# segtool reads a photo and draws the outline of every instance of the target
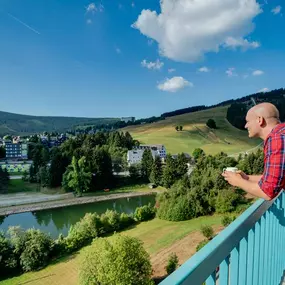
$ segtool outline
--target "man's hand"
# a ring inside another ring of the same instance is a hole
[[[236,173],[240,174],[243,179],[248,180],[249,180],[249,176],[242,171],[240,170],[239,169]]]
[[[231,185],[234,186],[239,187],[240,183],[243,179],[247,180],[249,179],[243,178],[243,177],[241,173],[226,171],[222,173],[222,175],[227,182]],[[242,172],[246,177],[247,175]]]

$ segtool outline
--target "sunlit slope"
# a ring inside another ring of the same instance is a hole
[[[239,130],[231,125],[226,119],[227,107],[220,107],[201,111],[172,117],[155,123],[136,126],[130,126],[123,129],[125,131],[129,131],[134,138],[145,144],[164,144],[168,152],[173,154],[183,152],[192,153],[194,149],[200,147],[208,154],[215,154],[221,151],[232,154],[250,149],[259,144],[262,141],[255,139],[249,139],[246,131]],[[217,125],[218,129],[212,130],[206,126],[206,121],[211,118],[214,119]],[[178,125],[183,125],[183,131],[176,131],[174,127]]]

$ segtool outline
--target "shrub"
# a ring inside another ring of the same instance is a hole
[[[172,253],[169,257],[167,265],[165,268],[168,275],[175,271],[178,266],[178,261],[179,263],[177,255],[174,253]]]
[[[13,252],[13,247],[9,240],[5,237],[4,233],[0,231],[0,281],[1,279],[1,278],[7,276],[14,271],[17,267],[17,262],[16,257]]]
[[[205,225],[201,226],[201,232],[204,236],[205,237],[209,240],[213,238],[214,234],[213,228],[210,226]]]
[[[221,221],[222,225],[226,227],[232,222],[232,218],[229,216],[223,216]]]
[[[25,271],[30,271],[38,269],[46,265],[49,259],[53,244],[53,241],[50,236],[44,233],[39,230],[33,229],[29,229],[25,232],[19,227],[11,227],[8,231],[11,237],[11,242],[14,248],[14,252],[19,259],[21,267]]]
[[[134,214],[134,219],[137,221],[146,221],[151,219],[154,218],[155,214],[155,212],[154,207],[153,207],[149,204],[150,205],[145,205],[141,207],[137,207]]]
[[[208,127],[212,129],[216,129],[217,128],[216,123],[213,119],[208,119],[207,123],[206,124]]]
[[[106,233],[117,231],[119,228],[120,230],[120,215],[115,211],[111,210],[107,210],[106,212],[101,215],[100,220],[102,224],[103,232]]]
[[[141,241],[133,237],[116,234],[110,238],[99,238],[93,241],[92,245],[83,251],[81,257],[79,269],[80,279],[80,284],[93,285],[91,284],[110,285],[148,285],[153,284],[151,277],[152,270],[149,255],[145,250]]]
[[[86,244],[94,238],[98,236],[102,231],[102,224],[99,217],[96,213],[87,213],[81,220],[74,225],[70,227],[67,238],[66,239],[66,245],[68,250],[71,251],[75,250],[81,247]]]
[[[239,202],[240,202],[241,196],[237,193],[229,189],[225,190],[223,190],[219,191],[217,196],[216,199],[215,208],[217,213],[224,213],[231,212],[235,210]]]
[[[204,240],[202,241],[198,244],[196,248],[196,252],[197,252],[206,245],[209,241],[210,240]]]
[[[122,229],[126,228],[131,225],[134,224],[135,220],[133,219],[132,215],[129,215],[125,213],[121,213],[120,218],[120,228]]]

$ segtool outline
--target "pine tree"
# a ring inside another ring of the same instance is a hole
[[[175,181],[176,179],[176,167],[175,162],[171,155],[169,153],[166,158],[166,164],[163,170],[162,183],[166,188],[170,188]]]
[[[153,163],[153,159],[152,154],[150,149],[146,149],[143,154],[141,164],[141,174],[142,178],[146,180],[147,182],[149,179]]]
[[[161,160],[159,156],[156,156],[154,162],[152,166],[152,169],[150,175],[150,182],[151,182],[158,186],[159,185],[161,184],[162,176],[162,169]]]

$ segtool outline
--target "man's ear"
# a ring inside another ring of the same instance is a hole
[[[260,126],[264,126],[266,122],[264,118],[265,117],[259,116],[258,117],[258,122]]]

